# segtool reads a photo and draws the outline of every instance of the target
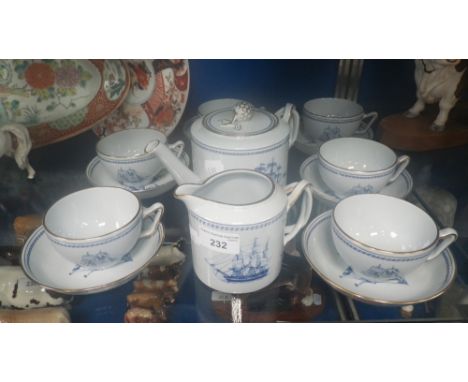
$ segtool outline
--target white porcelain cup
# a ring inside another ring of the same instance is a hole
[[[356,273],[367,279],[405,284],[405,276],[424,264],[440,255],[451,243],[457,239],[457,232],[451,228],[439,229],[429,215],[418,207],[404,200],[388,196],[376,194],[351,196],[339,202],[334,209],[332,215],[332,235],[334,244],[338,252],[343,259],[352,269]]]
[[[47,237],[58,252],[78,267],[82,267],[91,270],[99,270],[108,268],[124,261],[123,257],[133,248],[139,239],[149,237],[155,233],[159,224],[164,211],[162,203],[155,203],[148,208],[143,207],[138,199],[133,193],[121,188],[113,187],[94,187],[72,193],[59,200],[50,207],[45,215],[43,223]],[[142,223],[145,218],[149,218],[153,220],[148,228],[142,231]]]
[[[319,150],[319,173],[324,182],[340,199],[352,195],[366,193],[377,193],[383,188],[397,179],[409,163],[410,158],[405,155],[399,157],[388,147],[378,142],[361,138],[337,138],[324,143]]]
[[[336,98],[318,98],[307,101],[303,106],[302,121],[304,130],[304,134],[314,141],[319,142],[324,142],[335,138],[352,136],[355,133],[364,133],[372,126],[378,115],[376,112],[364,113],[363,107],[357,103],[346,99]]]
[[[156,139],[166,144],[166,136],[159,131],[149,128],[129,129],[112,134],[101,139],[96,146],[96,151],[99,158],[108,172],[117,182],[130,188],[140,188],[150,183],[164,168],[164,166],[160,159],[153,153],[149,153],[145,152],[145,148],[148,143]],[[182,154],[184,149],[184,145],[183,141],[178,141],[168,146],[179,158]]]
[[[232,108],[243,100],[232,98],[221,98],[219,99],[215,99],[207,101],[203,103],[198,106],[198,113],[203,116],[208,114],[212,112],[227,108]]]

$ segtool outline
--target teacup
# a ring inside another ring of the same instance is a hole
[[[430,216],[420,208],[404,200],[388,196],[376,194],[351,196],[339,202],[334,209],[332,215],[332,235],[334,244],[338,252],[346,263],[351,267],[353,271],[367,279],[383,281],[389,281],[406,284],[405,276],[424,264],[440,255],[458,236],[456,231],[450,228],[439,230]]]
[[[319,142],[324,142],[335,138],[351,136],[356,133],[365,133],[371,126],[378,116],[377,112],[364,113],[363,107],[357,103],[346,99],[336,98],[318,98],[307,101],[303,106],[302,121],[305,135],[314,141]],[[364,121],[370,118],[366,124]]]
[[[369,193],[377,193],[383,188],[397,179],[409,163],[410,158],[405,155],[397,157],[393,150],[382,144],[371,140],[360,138],[337,138],[324,143],[319,150],[319,172],[321,177],[324,182],[337,196],[341,198],[356,194]]]
[[[221,98],[219,99],[215,99],[207,101],[203,103],[198,106],[198,113],[203,116],[215,111],[222,109],[229,108],[236,106],[239,102],[243,102],[239,99],[231,98]]]
[[[58,253],[79,267],[85,268],[91,271],[105,269],[124,261],[123,257],[133,248],[139,239],[149,237],[156,231],[164,211],[162,203],[155,203],[148,208],[144,208],[137,197],[132,193],[124,189],[115,187],[94,187],[75,192],[64,197],[52,205],[45,214],[43,225],[48,238]],[[151,218],[152,222],[149,227],[142,231],[142,223],[145,218]]]
[[[164,143],[166,142],[166,136],[160,132],[153,129],[145,128],[139,129],[127,129],[102,138],[98,143],[96,147],[97,154],[109,174],[118,182],[123,185],[136,188],[142,187],[150,183],[164,168],[164,166],[160,159],[154,154],[145,152],[145,148],[148,143],[156,139]],[[184,148],[184,144],[181,140],[167,146],[176,153],[177,157],[180,157]]]

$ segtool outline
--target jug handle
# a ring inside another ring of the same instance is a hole
[[[289,149],[293,146],[298,136],[300,124],[300,116],[296,109],[294,105],[288,102],[286,105],[274,113],[278,118],[282,119],[289,124],[290,129],[289,138]]]
[[[313,204],[313,197],[312,186],[310,182],[302,179],[302,181],[289,184],[285,187],[285,191],[288,196],[287,213],[297,201],[303,192],[304,196],[302,200],[301,210],[298,219],[296,223],[285,227],[284,245],[285,245],[294,238],[297,234],[307,223],[311,215]]]
[[[157,202],[147,208],[143,208],[142,219],[145,219],[153,215],[153,221],[150,227],[140,233],[140,238],[146,238],[152,236],[156,230],[161,220],[162,216],[164,212],[164,208],[163,204]]]

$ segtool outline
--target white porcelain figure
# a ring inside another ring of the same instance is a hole
[[[246,102],[241,102],[233,107],[221,109],[200,117],[195,120],[190,128],[193,170],[200,178],[205,179],[214,174],[225,170],[242,168],[255,170],[270,176],[273,180],[282,185],[286,185],[287,175],[288,153],[289,149],[294,143],[297,137],[299,126],[299,115],[292,104],[288,104],[273,114],[263,109],[259,109]]]
[[[351,267],[353,271],[369,279],[384,280],[392,279],[404,282],[406,276],[426,262],[434,259],[442,253],[451,243],[457,239],[457,232],[451,228],[439,229],[429,215],[418,207],[404,200],[387,196],[374,194],[352,196],[339,202],[333,210],[331,227],[334,245],[344,261]]]
[[[145,152],[145,148],[148,143],[157,139],[161,142],[166,143],[166,137],[162,132],[148,128],[133,129],[123,130],[103,138],[99,141],[96,147],[97,154],[102,164],[114,180],[126,187],[140,189],[151,183],[154,179],[164,168],[163,164],[155,154],[151,153]],[[184,144],[181,140],[167,146],[175,152],[177,157],[181,156],[184,148]]]
[[[375,121],[378,115],[376,112],[364,113],[363,107],[357,103],[350,100],[337,98],[318,98],[307,101],[303,106],[302,121],[305,135],[316,142],[324,142],[335,138],[352,136],[354,134],[363,134],[370,128]],[[366,124],[364,121],[370,118]]]
[[[27,171],[28,179],[33,179],[35,175],[35,171],[29,163],[28,156],[31,149],[31,142],[27,128],[20,124],[11,123],[0,126],[0,158],[4,155],[14,158],[19,168]],[[16,138],[17,145],[14,147],[11,135],[10,134]]]
[[[409,163],[410,158],[405,155],[397,157],[391,149],[381,143],[361,138],[337,138],[324,143],[319,150],[319,172],[325,184],[339,197],[344,197],[356,194],[367,193],[377,193],[383,188],[397,179]]]
[[[120,263],[140,239],[153,235],[157,228],[165,208],[161,203],[155,203],[147,208],[143,207],[137,197],[132,193],[121,188],[113,187],[94,187],[72,193],[59,200],[51,206],[45,215],[43,224],[46,234],[56,251],[75,264],[76,268],[91,271],[105,269]],[[142,231],[142,223],[147,218],[152,219],[152,224]]]
[[[468,60],[464,59],[419,59],[415,61],[415,80],[417,88],[416,94],[417,100],[413,106],[407,111],[406,116],[410,118],[418,116],[424,109],[426,104],[431,104],[438,103],[439,108],[439,112],[436,118],[431,125],[431,130],[436,131],[443,131],[445,127],[450,111],[455,105],[461,97],[467,86],[468,66]]]

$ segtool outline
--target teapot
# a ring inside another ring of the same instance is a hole
[[[233,105],[217,109],[207,114],[201,115],[195,119],[191,125],[189,134],[191,142],[193,167],[195,173],[203,179],[224,170],[241,168],[257,170],[269,176],[279,184],[285,185],[287,177],[288,151],[295,141],[299,132],[300,117],[294,106],[289,103],[273,114],[262,108],[255,108],[251,103],[240,101]]]
[[[181,185],[175,191],[174,196],[185,204],[188,210],[193,261],[195,273],[200,280],[210,288],[226,293],[249,293],[263,288],[273,282],[280,272],[284,246],[295,237],[307,222],[311,214],[313,202],[311,184],[307,180],[289,184],[284,188],[269,177],[257,171],[246,169],[225,170],[213,175],[204,181],[178,161],[167,167]],[[304,195],[296,223],[287,226],[286,220],[288,212],[299,199],[302,194]],[[164,144],[160,144],[164,151],[169,150]],[[160,155],[163,161],[167,160],[167,155]]]

